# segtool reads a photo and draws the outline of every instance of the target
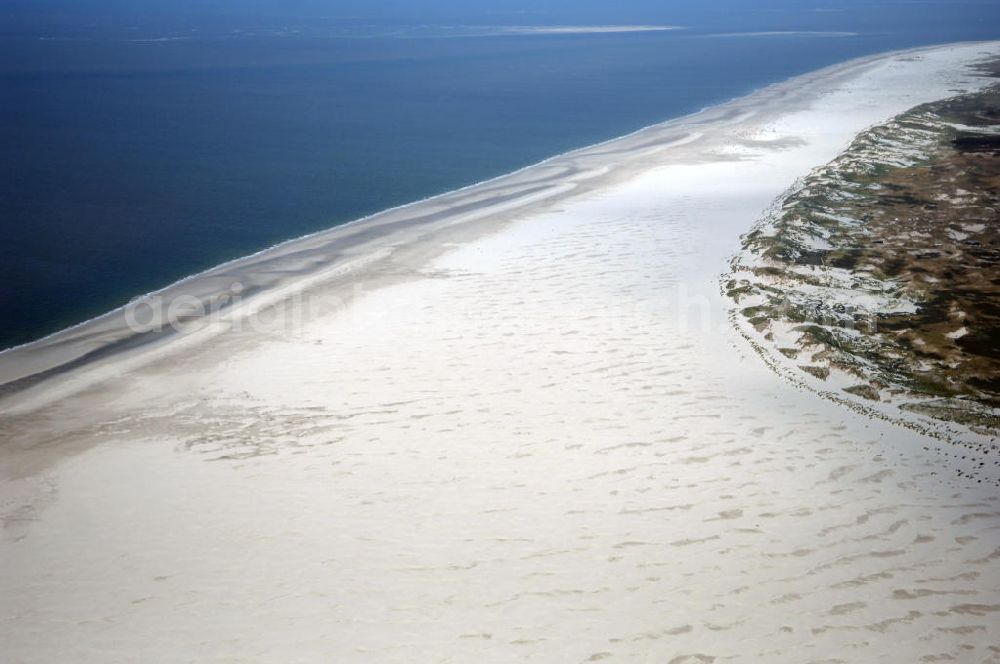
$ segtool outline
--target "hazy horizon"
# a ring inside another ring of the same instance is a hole
[[[398,0],[341,0],[332,3],[315,0],[215,0],[155,0],[140,4],[123,0],[13,0],[0,13],[6,34],[36,35],[42,31],[81,30],[94,35],[109,35],[119,31],[191,30],[205,32],[306,22],[314,28],[317,22],[344,25],[363,23],[416,23],[506,25],[670,24],[706,28],[736,27],[749,31],[763,28],[801,30],[838,23],[845,29],[864,29],[880,23],[884,29],[886,16],[892,16],[902,28],[937,8],[947,8],[941,17],[942,22],[968,26],[970,19],[1000,18],[998,4],[984,0],[957,2],[902,0],[875,4],[861,0],[832,3],[827,0],[718,0],[708,3],[695,0],[675,0],[667,3],[650,0],[625,0],[616,3],[560,0],[526,3],[521,0],[491,0],[471,4],[457,0],[423,0],[415,3]]]

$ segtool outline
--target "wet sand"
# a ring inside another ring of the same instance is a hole
[[[996,43],[934,49],[850,63],[628,138],[565,156],[513,176],[280,247],[175,287],[208,296],[237,282],[261,293],[199,331],[103,356],[0,401],[3,481],[0,485],[0,638],[11,661],[459,661],[997,661],[1000,657],[1000,496],[957,475],[970,462],[945,442],[840,407],[773,375],[731,326],[718,280],[743,233],[796,178],[833,158],[861,130],[916,105],[983,84],[963,64],[1000,52]],[[113,315],[0,359],[7,382],[52,369],[125,334]],[[236,330],[241,315],[298,293],[309,295],[313,313],[298,322]]]

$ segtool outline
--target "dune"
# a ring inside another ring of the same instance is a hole
[[[844,408],[775,375],[735,330],[719,281],[743,234],[794,180],[832,159],[863,129],[923,103],[989,84],[969,65],[1000,54],[1000,42],[940,46],[867,58],[802,76],[712,109],[559,157],[508,176],[276,247],[171,286],[155,297],[189,304],[179,329],[130,330],[126,309],[0,355],[0,465],[0,636],[6,661],[286,661],[290,662],[537,661],[787,662],[994,661],[1000,656],[1000,503],[997,459],[971,458],[949,441]]]

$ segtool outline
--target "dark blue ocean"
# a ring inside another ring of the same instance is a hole
[[[780,12],[760,12],[761,1],[753,12],[687,11],[674,22],[665,10],[646,17],[639,8],[619,22],[604,14],[587,14],[587,23],[681,23],[685,30],[608,34],[536,34],[492,28],[488,16],[475,16],[474,28],[339,16],[297,17],[288,24],[270,16],[163,19],[86,21],[79,17],[0,14],[0,348],[24,342],[101,313],[180,278],[278,242],[507,172],[563,151],[604,140],[741,95],[781,79],[861,55],[930,43],[1000,37],[1000,2],[863,4],[782,4]],[[580,24],[566,12],[552,16],[501,16],[502,25]]]

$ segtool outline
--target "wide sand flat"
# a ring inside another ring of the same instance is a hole
[[[1000,495],[992,481],[970,482],[956,475],[974,464],[949,444],[844,409],[775,377],[731,328],[717,281],[742,232],[800,175],[834,157],[859,130],[920,103],[984,84],[963,65],[1000,50],[998,43],[930,49],[860,62],[801,79],[668,126],[584,151],[568,159],[461,195],[476,203],[454,217],[440,201],[441,217],[427,224],[401,224],[355,245],[352,268],[335,275],[336,260],[276,282],[269,295],[182,339],[94,364],[0,403],[1,464],[0,635],[5,661],[560,662],[765,662],[1000,661]],[[311,314],[300,321],[235,329],[241,316],[266,301],[308,296]],[[52,362],[40,346],[0,365],[15,378]],[[216,278],[254,283],[256,259]],[[316,252],[278,248],[296,261],[331,250],[329,241],[309,240]],[[1000,474],[997,466],[974,469],[988,480]],[[76,354],[82,335],[60,347]],[[117,334],[107,320],[93,334]]]

